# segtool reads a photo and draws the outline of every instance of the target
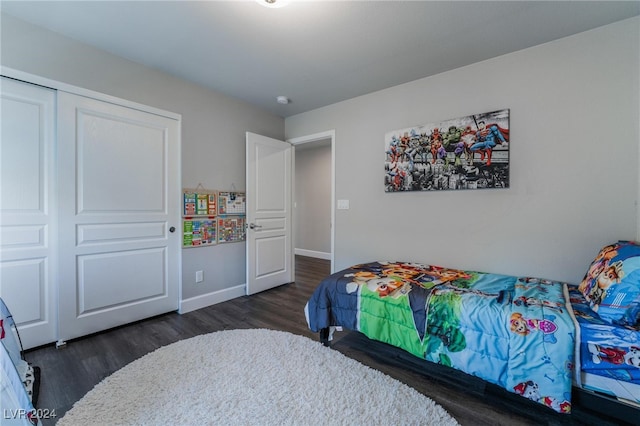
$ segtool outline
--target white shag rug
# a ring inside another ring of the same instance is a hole
[[[58,426],[79,425],[381,425],[459,425],[444,409],[422,394],[392,378],[305,337],[284,332],[262,329],[222,331],[186,339],[158,349],[127,365],[98,384],[70,409],[59,422]]]

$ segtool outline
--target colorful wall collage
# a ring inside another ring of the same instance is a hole
[[[183,189],[183,248],[208,246],[223,243],[246,241],[246,197],[244,193],[232,191],[221,191],[207,190],[203,188]]]

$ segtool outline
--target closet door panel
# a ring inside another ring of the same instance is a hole
[[[171,231],[180,228],[179,121],[140,110],[67,93],[61,91],[58,96],[60,180],[60,340],[66,340],[177,309],[179,293],[180,233]]]
[[[2,77],[1,84],[0,189],[0,295],[13,314],[25,349],[56,341],[56,326],[57,256],[56,245],[57,225],[55,151],[55,91],[45,88]]]
[[[166,158],[168,141],[163,127],[149,127],[142,123],[125,121],[121,117],[100,115],[92,111],[78,111],[77,165],[78,169],[78,213],[151,213],[163,213],[166,207],[164,195],[166,179]],[[113,167],[118,167],[118,173]]]

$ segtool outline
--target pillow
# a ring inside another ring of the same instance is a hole
[[[640,322],[640,245],[630,241],[621,241],[604,247],[595,258],[580,285],[579,289],[589,304],[590,308],[605,322],[612,324],[634,325]]]

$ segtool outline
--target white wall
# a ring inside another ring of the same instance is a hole
[[[620,239],[636,239],[637,225],[639,118],[639,51],[640,19],[634,18],[577,35],[287,118],[285,124],[287,139],[331,129],[336,131],[336,199],[350,199],[350,210],[336,210],[335,263],[337,270],[355,263],[374,260],[408,260],[460,268],[520,275],[529,275],[578,282],[602,245]],[[389,131],[504,108],[511,109],[510,132],[510,189],[432,192],[384,193],[384,134]]]
[[[330,259],[331,249],[331,148],[330,141],[323,141],[297,145],[295,153],[295,190],[294,229],[296,253],[309,256]]]
[[[177,113],[182,114],[182,186],[193,188],[200,183],[207,189],[231,189],[232,185],[238,190],[245,189],[245,132],[249,131],[278,139],[284,138],[284,120],[260,109],[210,90],[110,54],[7,15],[3,14],[1,33],[1,65],[17,70]],[[182,253],[182,299],[193,298],[244,285],[246,281],[245,270],[245,243],[232,243],[203,248],[185,249]],[[195,270],[204,270],[204,283],[195,285]]]

